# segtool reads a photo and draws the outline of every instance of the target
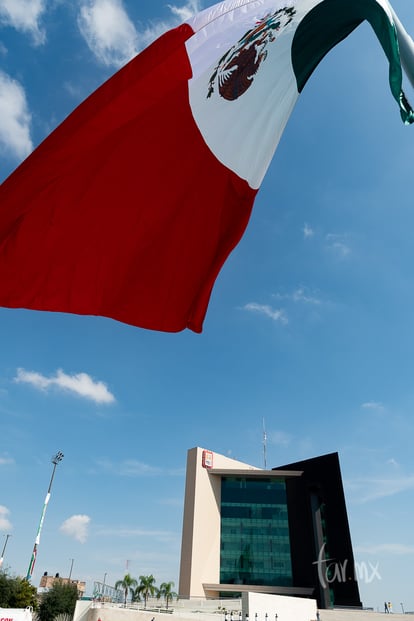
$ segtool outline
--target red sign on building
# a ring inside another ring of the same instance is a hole
[[[209,469],[213,467],[213,451],[203,450],[202,457],[202,466]]]

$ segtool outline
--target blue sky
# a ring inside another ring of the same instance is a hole
[[[382,608],[384,599],[392,601],[395,609],[414,610],[412,583],[414,540],[412,526],[414,479],[413,441],[414,437],[414,270],[412,178],[413,128],[403,126],[388,86],[386,58],[369,26],[363,25],[325,58],[301,95],[258,196],[248,230],[217,279],[203,333],[165,334],[138,329],[108,319],[0,308],[0,547],[10,533],[5,562],[14,573],[26,574],[52,466],[49,458],[59,449],[66,455],[57,471],[42,534],[33,582],[37,585],[43,571],[68,575],[73,558],[73,576],[87,581],[89,593],[96,579],[113,583],[128,570],[134,575],[153,573],[158,582],[178,579],[186,450],[197,445],[263,467],[262,420],[266,423],[268,467],[333,451],[339,452],[364,605]],[[212,2],[170,6],[158,0],[0,0],[0,180],[4,178],[70,111],[130,57],[161,33]],[[394,0],[394,7],[409,32],[414,33],[414,6],[411,0]]]

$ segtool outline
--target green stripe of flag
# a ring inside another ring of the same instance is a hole
[[[389,81],[392,93],[399,105],[402,119],[406,124],[414,122],[414,112],[406,98],[402,89],[402,71],[399,47],[396,28],[383,8],[376,0],[324,0],[306,14],[296,30],[292,45],[292,63],[297,83],[298,91],[301,92],[312,73],[324,56],[337,44],[344,39],[359,25],[365,20],[369,22],[374,30],[389,61]]]

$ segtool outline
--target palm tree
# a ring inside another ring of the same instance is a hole
[[[138,593],[144,597],[144,607],[146,608],[149,596],[153,596],[157,591],[155,584],[155,579],[152,574],[148,576],[140,576],[139,578],[140,582],[137,589]]]
[[[162,583],[159,588],[157,596],[158,599],[162,597],[165,599],[166,604],[166,608],[168,609],[169,601],[171,601],[175,598],[179,598],[178,597],[177,593],[172,590],[173,589],[175,585],[173,581],[169,581],[171,582]]]
[[[131,597],[134,593],[134,587],[138,586],[137,580],[127,573],[122,580],[118,580],[115,584],[115,589],[120,588],[124,590],[124,606],[126,607],[127,598],[129,593],[131,593]]]

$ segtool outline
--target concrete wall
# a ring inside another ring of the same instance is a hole
[[[320,621],[382,621],[390,619],[393,621],[413,621],[414,616],[395,613],[391,615],[386,615],[381,612],[358,610],[358,611],[334,609],[335,610],[320,610]]]
[[[133,611],[122,608],[113,608],[109,610],[108,608],[103,608],[99,609],[91,609],[88,617],[88,621],[150,621],[154,616],[153,612],[139,611],[140,610]]]
[[[88,617],[89,611],[92,605],[92,601],[82,600],[78,600],[76,604],[75,610],[74,617],[73,621],[87,621]]]
[[[32,609],[29,607],[25,608],[0,608],[0,617],[1,621],[32,621]]]
[[[240,600],[180,600],[173,604],[173,614],[125,608],[109,604],[101,605],[83,601],[78,601],[73,621],[129,621],[151,621],[154,617],[156,621],[225,621],[224,608],[235,611],[232,618],[238,621],[238,611],[240,607]],[[268,613],[268,621],[275,621],[275,614],[278,613],[278,621],[308,621],[316,619],[316,602],[308,599],[294,598],[286,596],[251,594],[254,598],[247,602],[243,602],[243,621],[246,619],[245,614],[248,609],[250,621],[255,621],[255,612],[258,612],[258,621],[265,621],[265,614]],[[395,613],[391,616],[379,612],[359,610],[348,610],[334,609],[334,610],[319,610],[320,621],[389,621],[405,621],[414,620],[414,614],[401,614]],[[308,611],[299,607],[303,604],[312,606]],[[271,597],[271,602],[267,604],[265,597]],[[314,616],[302,616],[309,614]]]
[[[252,593],[242,593],[242,602],[243,620],[248,613],[250,621],[255,621],[257,616],[257,621],[276,621],[276,613],[277,615],[277,621],[316,621],[317,617],[317,611],[316,600],[312,599],[275,595]]]

